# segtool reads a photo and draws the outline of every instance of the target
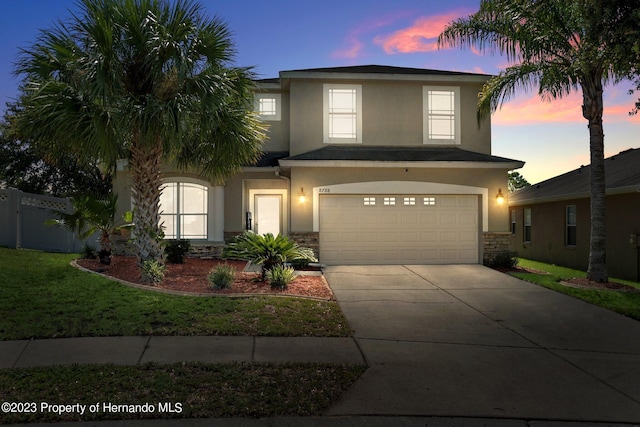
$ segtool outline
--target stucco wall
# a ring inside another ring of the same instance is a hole
[[[423,86],[447,86],[440,82],[431,84],[427,82],[345,81],[331,81],[336,84],[362,84],[363,122],[363,145],[376,145],[419,146],[423,145]],[[290,126],[291,156],[324,147],[323,146],[323,81],[303,80],[292,80],[290,87]],[[477,102],[477,95],[481,88],[481,84],[460,84],[461,117],[461,148],[472,151],[491,154],[491,139],[489,118],[482,125],[478,127],[476,114]]]
[[[485,169],[456,169],[384,168],[293,168],[291,172],[291,186],[292,190],[291,207],[291,231],[304,232],[313,230],[313,201],[308,197],[304,204],[297,200],[297,192],[302,186],[307,196],[311,195],[314,187],[338,184],[374,181],[412,181],[450,184],[488,188],[488,231],[503,232],[509,230],[507,203],[500,205],[495,200],[495,196],[501,187],[506,196],[507,170]]]

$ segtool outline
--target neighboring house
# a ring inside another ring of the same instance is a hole
[[[284,71],[277,78],[258,81],[259,89],[255,96],[256,110],[270,126],[264,155],[257,165],[248,167],[219,186],[192,175],[166,170],[164,174],[166,186],[161,201],[167,238],[190,238],[193,245],[211,246],[247,229],[260,233],[281,233],[315,249],[323,264],[478,263],[490,261],[497,250],[508,248],[510,236],[507,204],[498,204],[495,196],[507,190],[508,171],[522,167],[523,162],[491,155],[490,118],[478,124],[476,109],[478,94],[489,75],[382,66],[345,67]],[[126,166],[116,176],[116,191],[128,194],[129,188]]]
[[[524,258],[556,264],[582,270],[587,270],[590,244],[590,166],[583,167],[512,193],[509,200],[512,238],[510,248]],[[607,266],[610,277],[640,281],[639,247],[640,216],[640,149],[629,149],[605,160],[606,180],[606,200]]]

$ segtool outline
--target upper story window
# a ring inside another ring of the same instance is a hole
[[[323,143],[362,143],[362,89],[360,85],[341,85],[325,84],[323,98],[324,118],[323,122],[324,126],[323,139]]]
[[[259,93],[261,94],[255,94],[254,101],[255,99],[255,111],[260,115],[263,120],[272,121],[277,121],[281,120],[281,94]]]
[[[460,92],[458,87],[448,87],[424,86],[423,91],[423,138],[425,144],[436,144],[455,145],[460,144]]]

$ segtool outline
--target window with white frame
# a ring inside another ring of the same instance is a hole
[[[426,206],[435,206],[435,197],[424,197],[423,200],[423,204]]]
[[[373,206],[376,204],[376,200],[375,197],[364,197],[363,202],[364,205],[367,206]]]
[[[387,206],[393,206],[396,204],[395,197],[384,197],[383,202],[384,205]]]
[[[185,182],[168,182],[164,185],[160,200],[161,221],[166,239],[207,239],[208,235],[207,225],[208,221],[208,190],[205,186],[193,183]]]
[[[526,242],[531,242],[531,208],[527,208],[525,209],[524,210],[524,230],[523,241]]]
[[[324,118],[323,122],[324,128],[323,143],[362,143],[362,89],[360,85],[341,85],[325,84],[323,88],[324,92],[323,96]]]
[[[566,246],[576,246],[577,240],[577,211],[575,205],[567,205],[566,208]]]
[[[260,93],[254,95],[255,111],[260,115],[263,120],[272,121],[277,121],[281,120],[281,95],[279,94]]]
[[[444,87],[426,86],[423,89],[423,136],[425,144],[440,144],[453,145],[460,144],[460,91],[458,87]]]
[[[406,206],[414,206],[416,203],[416,198],[414,197],[404,197],[403,204]]]

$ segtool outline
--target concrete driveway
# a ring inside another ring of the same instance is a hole
[[[519,280],[479,265],[407,266],[334,266],[326,268],[325,275],[355,333],[355,338],[370,368],[343,398],[325,415],[349,415],[376,414],[516,418],[539,420],[564,420],[618,422],[640,422],[640,322],[636,321],[570,297]]]

